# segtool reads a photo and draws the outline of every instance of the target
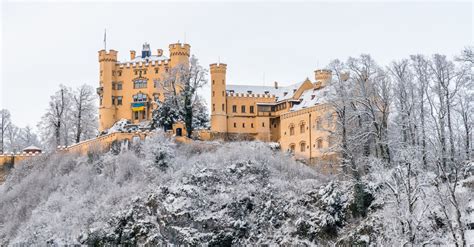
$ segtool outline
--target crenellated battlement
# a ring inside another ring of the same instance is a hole
[[[141,61],[137,62],[128,62],[121,63],[119,62],[115,64],[121,69],[133,67],[133,68],[137,68],[150,67],[165,66],[169,65],[170,61],[169,59],[165,59],[167,60],[162,60],[156,61],[154,60],[145,62]]]
[[[192,47],[188,44],[182,43],[179,43],[169,44],[170,56],[190,56],[190,47]]]
[[[225,94],[229,97],[240,98],[275,98],[276,96],[272,94],[258,94],[240,93],[236,93],[228,92]]]
[[[214,64],[210,64],[210,72],[213,73],[226,73],[227,64],[221,63],[212,63]]]
[[[316,81],[326,81],[330,79],[332,75],[332,71],[327,69],[319,69],[314,71],[315,73],[315,77]]]
[[[112,50],[112,49],[108,52],[105,50],[101,50],[97,53],[99,53],[99,62],[117,62],[117,57],[118,51]]]

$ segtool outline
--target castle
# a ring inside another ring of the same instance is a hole
[[[117,56],[118,52],[114,50],[99,50],[100,77],[100,86],[96,89],[100,99],[99,108],[99,132],[109,128],[120,119],[127,119],[134,123],[138,123],[150,120],[152,116],[152,110],[157,106],[152,103],[164,100],[164,89],[159,81],[166,72],[178,65],[182,64],[186,65],[189,64],[190,50],[190,44],[185,44],[177,43],[169,45],[169,58],[164,55],[162,49],[157,49],[156,54],[152,54],[149,44],[144,43],[141,56],[137,56],[134,50],[130,51],[130,61],[118,61]]]
[[[306,159],[310,161],[329,160],[335,158],[336,153],[331,150],[335,139],[330,135],[335,129],[336,117],[334,112],[326,100],[329,88],[327,86],[331,80],[331,70],[315,70],[315,81],[308,79],[288,86],[280,87],[276,81],[273,86],[237,85],[228,84],[226,80],[227,64],[210,64],[211,84],[211,132],[228,138],[247,138],[265,141],[278,142],[282,150],[292,152],[296,157]]]
[[[292,152],[295,156],[312,161],[335,158],[335,153],[330,150],[335,141],[331,134],[335,127],[335,115],[325,100],[331,78],[331,70],[316,70],[314,81],[309,79],[287,86],[279,86],[276,81],[273,86],[237,85],[228,84],[226,80],[227,65],[222,63],[210,64],[211,104],[211,124],[210,133],[206,139],[254,139],[269,142],[278,142],[282,150]],[[164,100],[164,92],[159,80],[172,68],[180,64],[189,64],[190,50],[190,45],[178,43],[169,45],[169,58],[163,55],[163,50],[158,49],[155,55],[151,53],[150,46],[145,43],[140,56],[136,56],[136,51],[130,51],[130,61],[117,61],[117,51],[112,50],[108,52],[104,50],[99,51],[100,75],[100,86],[97,90],[100,98],[99,115],[99,130],[103,131],[109,128],[120,119],[127,119],[134,123],[138,123],[150,120],[153,108],[157,107],[155,102]]]

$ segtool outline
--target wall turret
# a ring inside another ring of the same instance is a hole
[[[315,72],[315,78],[316,81],[314,86],[323,87],[329,84],[332,78],[332,71],[327,69],[321,69],[313,71]]]
[[[101,50],[99,53],[100,75],[99,87],[97,90],[100,99],[99,112],[99,131],[101,131],[111,127],[114,123],[115,113],[116,109],[112,104],[112,83],[115,79],[114,71],[117,60],[117,51],[113,50],[109,50],[109,53],[105,50]]]
[[[226,71],[227,65],[222,63],[216,63],[210,64],[211,84],[211,130],[215,132],[226,133],[227,131],[227,115],[226,108],[227,110],[226,99]]]
[[[190,47],[192,47],[188,44],[178,43],[174,43],[176,44],[171,44],[169,45],[170,59],[170,66],[173,67],[179,64],[183,64],[188,65],[189,63],[190,51]]]

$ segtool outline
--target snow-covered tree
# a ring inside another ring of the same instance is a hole
[[[51,96],[50,100],[49,105],[38,126],[42,138],[44,143],[50,148],[54,148],[60,145],[68,145],[68,141],[70,136],[70,129],[71,127],[68,122],[70,116],[72,99],[72,94],[70,89],[63,85],[60,85],[60,89]]]
[[[10,112],[6,109],[1,109],[0,112],[0,154],[3,154],[5,151],[6,142],[7,134],[7,130],[9,127],[11,123],[11,117]]]
[[[195,114],[200,114],[202,105],[204,106],[197,94],[197,90],[202,87],[207,83],[207,70],[200,65],[197,58],[193,55],[190,59],[189,64],[180,64],[170,70],[159,82],[161,86],[165,91],[165,97],[171,98],[170,99],[167,104],[171,103],[170,107],[176,108],[179,115],[179,119],[183,121],[186,126],[187,136],[191,137],[193,130],[197,127],[193,124],[196,122]],[[175,118],[170,117],[167,119],[158,119],[155,122],[163,121],[168,123]],[[163,114],[156,113],[154,115],[158,117]]]
[[[74,135],[74,142],[78,143],[82,140],[91,138],[97,135],[97,116],[96,95],[93,88],[87,84],[83,84],[77,88],[73,92],[73,98],[71,110],[73,137]]]

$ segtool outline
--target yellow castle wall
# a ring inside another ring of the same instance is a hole
[[[325,156],[331,156],[335,154],[331,148],[334,144],[335,140],[330,141],[330,135],[335,129],[335,116],[333,115],[333,111],[329,105],[320,105],[293,112],[286,113],[281,116],[281,134],[280,143],[282,151],[291,151],[291,146],[294,145],[294,152],[296,157],[314,160],[321,159]],[[321,140],[321,147],[318,146],[318,140]],[[303,143],[306,144],[304,148],[300,147]],[[292,134],[291,127],[295,128]],[[304,128],[300,128],[303,124]]]

